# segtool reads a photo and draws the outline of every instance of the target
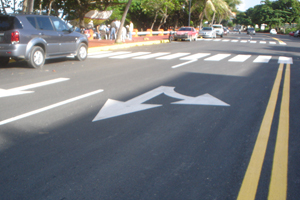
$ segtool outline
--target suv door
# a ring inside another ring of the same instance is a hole
[[[55,31],[49,18],[50,17],[40,16],[29,16],[31,17],[27,17],[28,21],[38,30],[37,35],[38,33],[37,37],[43,38],[46,41],[47,45],[46,50],[46,54],[49,56],[53,56],[61,54],[61,42],[62,44],[61,38],[57,32]],[[36,18],[36,24],[34,24],[35,20]]]
[[[76,50],[76,41],[78,38],[78,36],[72,32],[70,30],[66,23],[64,22],[60,19],[56,17],[51,17],[52,22],[55,28],[62,40],[61,51],[63,54],[67,54],[74,53]]]

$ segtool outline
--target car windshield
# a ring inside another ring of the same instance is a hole
[[[213,25],[214,28],[222,28],[222,26],[220,25]]]
[[[205,27],[201,30],[212,30],[212,27]]]
[[[191,28],[187,28],[183,27],[185,28],[181,28],[177,31],[191,31]]]

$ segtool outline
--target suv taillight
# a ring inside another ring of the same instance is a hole
[[[15,31],[11,33],[11,43],[19,43],[19,32],[17,31]]]

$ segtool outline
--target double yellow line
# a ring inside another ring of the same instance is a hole
[[[282,200],[286,199],[287,193],[288,156],[288,149],[289,127],[289,113],[290,91],[290,64],[286,64],[284,81],[280,111],[279,122],[275,147],[271,178],[270,182],[268,200]],[[238,200],[254,200],[255,198],[258,185],[266,151],[273,119],[277,101],[284,68],[284,64],[280,64],[278,71],[267,107],[257,138],[247,170],[238,195]]]

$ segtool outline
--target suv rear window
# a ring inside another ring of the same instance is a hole
[[[14,29],[19,29],[23,28],[20,22],[16,17],[10,16],[0,16],[0,31],[6,31]]]

